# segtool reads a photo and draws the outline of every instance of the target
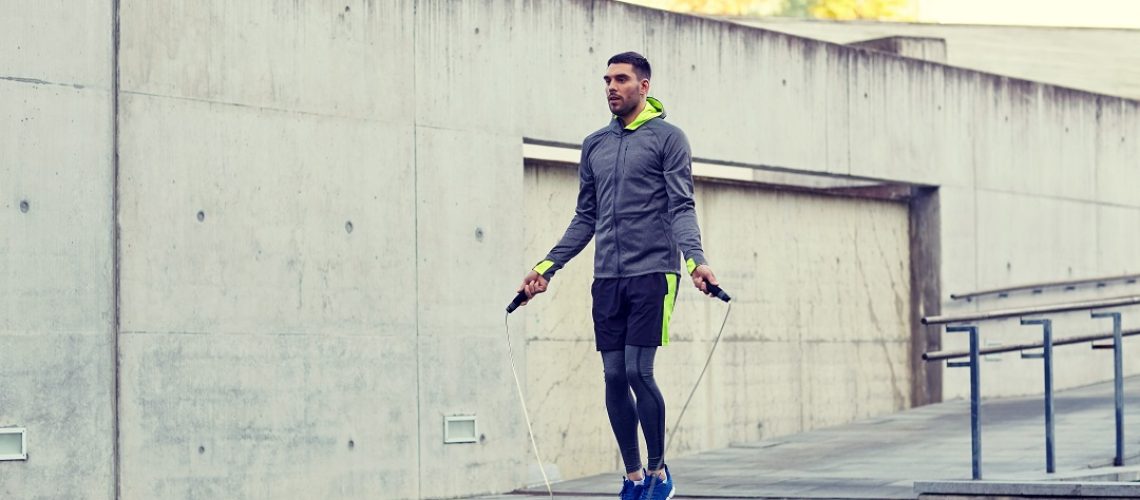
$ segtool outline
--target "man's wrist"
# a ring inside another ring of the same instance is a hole
[[[696,255],[698,256],[689,257],[685,262],[688,273],[692,275],[698,267],[703,266],[708,267],[708,264],[703,257],[703,255]]]

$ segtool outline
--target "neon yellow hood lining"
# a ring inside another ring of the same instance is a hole
[[[660,116],[664,114],[664,106],[660,101],[653,97],[647,97],[646,101],[646,105],[637,117],[629,124],[624,128],[627,130],[635,130],[645,123],[652,119]],[[615,116],[615,119],[619,118]]]

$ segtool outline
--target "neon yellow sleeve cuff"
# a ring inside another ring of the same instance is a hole
[[[550,260],[544,260],[537,265],[532,269],[540,275],[545,275],[550,268],[554,266],[554,262]]]

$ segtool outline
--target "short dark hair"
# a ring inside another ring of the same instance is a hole
[[[615,55],[608,60],[607,65],[626,63],[631,64],[639,80],[642,79],[649,80],[651,77],[651,69],[649,61],[639,53],[629,51],[621,53]]]

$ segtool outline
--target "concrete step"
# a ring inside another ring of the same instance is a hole
[[[914,490],[919,500],[984,500],[1007,499],[1132,499],[1140,498],[1140,483],[1128,482],[1106,482],[1030,481],[923,481],[915,482]]]

